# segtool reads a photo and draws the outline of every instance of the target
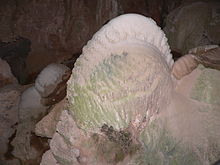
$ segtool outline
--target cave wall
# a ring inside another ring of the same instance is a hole
[[[72,55],[80,53],[81,49],[97,30],[110,19],[118,15],[125,13],[133,12],[147,15],[147,2],[143,0],[132,1],[132,0],[88,0],[0,0],[0,41],[4,42],[8,42],[19,36],[25,37],[31,40],[31,51],[26,59],[28,76],[36,76],[47,64],[54,62],[60,62],[71,57]]]

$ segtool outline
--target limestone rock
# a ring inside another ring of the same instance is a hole
[[[20,120],[27,120],[31,119],[31,118],[36,120],[37,119],[41,116],[46,113],[46,111],[47,107],[42,105],[40,101],[41,97],[40,95],[34,86],[31,87],[27,89],[22,93],[21,100],[19,106],[19,116]]]
[[[73,69],[71,77],[68,82],[67,96],[69,103],[69,109],[73,114],[78,126],[86,131],[99,132],[102,125],[106,123],[118,130],[126,128],[133,124],[137,129],[139,123],[147,117],[147,120],[164,108],[168,104],[172,86],[172,82],[170,72],[173,62],[172,56],[165,35],[152,19],[136,14],[126,14],[115,18],[101,28],[84,47],[82,55],[77,60]],[[163,90],[167,92],[162,93]]]
[[[14,157],[18,159],[23,163],[31,164],[32,163],[40,163],[41,157],[46,150],[48,150],[48,145],[47,139],[44,139],[40,138],[33,134],[34,129],[36,121],[27,120],[18,124],[16,133],[14,138],[11,144],[13,148],[13,149],[12,153]]]
[[[197,68],[190,74],[181,79],[178,88],[183,87],[185,89],[179,89],[173,93],[173,99],[171,105],[152,120],[147,126],[138,138],[141,143],[142,147],[132,154],[128,155],[122,155],[123,151],[117,149],[117,147],[109,140],[104,141],[105,136],[101,134],[93,134],[85,133],[79,129],[73,119],[70,111],[64,110],[61,115],[60,120],[57,125],[57,132],[52,139],[50,144],[51,148],[49,152],[53,153],[52,155],[47,153],[44,156],[41,163],[46,164],[47,159],[56,159],[61,165],[73,165],[81,163],[93,165],[100,165],[115,164],[119,165],[138,164],[158,164],[156,163],[167,164],[177,163],[180,165],[190,164],[191,165],[208,165],[214,163],[220,157],[220,142],[219,138],[220,134],[218,130],[220,126],[219,118],[220,114],[220,106],[215,104],[212,106],[205,104],[202,102],[196,102],[188,97],[196,82],[197,79],[202,72]],[[213,78],[219,78],[214,75]],[[118,155],[119,150],[121,154]]]
[[[176,88],[173,92],[172,101],[169,107],[160,113],[145,129],[141,134],[140,139],[139,139],[145,147],[141,152],[137,153],[134,157],[128,164],[174,164],[183,165],[187,164],[194,165],[209,165],[214,163],[219,160],[220,154],[220,138],[219,140],[220,133],[219,131],[220,123],[219,119],[220,115],[220,108],[219,104],[215,104],[219,97],[217,95],[219,83],[215,84],[200,83],[200,88],[196,88],[202,77],[204,77],[204,72],[208,71],[210,76],[205,77],[206,81],[218,81],[219,77],[215,72],[220,72],[216,70],[207,69],[200,65],[200,66],[184,77],[180,80],[179,80]],[[211,101],[214,101],[208,103],[206,99],[200,99],[192,97],[192,95],[196,90],[200,98],[207,97],[207,92]],[[216,93],[212,91],[216,89]]]
[[[191,73],[200,63],[206,67],[215,69],[220,70],[220,47],[217,45],[206,45],[204,46],[200,46],[189,50],[189,54],[187,54],[181,57],[176,61],[175,62],[172,69],[172,73],[176,79],[180,79],[184,76]]]
[[[56,126],[59,120],[61,113],[64,109],[66,100],[65,99],[55,105],[51,110],[47,116],[46,116],[40,121],[36,124],[35,133],[36,135],[49,138],[52,138],[56,130]]]
[[[170,164],[187,165],[185,164],[196,165],[202,165],[202,162],[198,160],[198,158],[195,153],[194,153],[189,149],[183,145],[181,144],[181,140],[175,138],[167,127],[166,122],[161,122],[162,118],[157,118],[157,119],[151,122],[145,129],[141,134],[140,139],[139,139],[145,147],[140,152],[135,155],[133,159],[130,160],[128,164],[162,164],[160,165]],[[172,116],[171,119],[169,117],[168,119],[172,120]]]
[[[201,74],[198,78],[193,89],[192,88],[191,97],[192,98],[201,102],[207,103],[208,104],[212,104],[220,106],[220,71],[219,71],[212,69],[204,69]]]
[[[0,133],[0,149],[1,147],[0,154],[0,162],[4,160],[5,159],[4,154],[9,150],[8,145],[9,147],[10,138],[12,138],[14,133],[15,133],[18,121],[19,121],[18,116],[18,105],[20,100],[21,90],[18,88],[21,88],[17,85],[9,85],[2,88],[0,88]]]
[[[3,60],[0,58],[0,88],[4,86],[5,85],[10,84],[17,83],[17,82],[16,78],[12,75],[10,67],[7,62]]]
[[[40,165],[60,165],[56,160],[50,150],[49,150],[45,152],[42,158],[41,163]]]
[[[16,135],[12,142],[13,150],[12,152],[14,156],[24,161],[29,159],[33,159],[39,156],[37,150],[35,148],[31,147],[30,143],[31,139],[31,131],[32,131],[34,127],[34,123],[31,121],[24,121],[26,122],[22,122],[18,124]]]
[[[57,90],[52,94],[48,97],[43,97],[41,98],[41,102],[44,106],[48,106],[53,105],[60,102],[66,95],[67,86],[66,81],[65,83],[61,83],[63,84],[57,86]]]
[[[52,140],[51,139],[50,145],[51,151],[52,149],[53,154],[57,161],[61,164],[72,164],[77,165],[80,163],[77,161],[77,157],[79,157],[79,153],[80,151],[73,146],[66,142],[65,140],[60,134],[56,133],[55,133]]]
[[[125,160],[137,151],[139,144],[136,140],[141,130],[144,129],[146,123],[155,115],[166,107],[169,101],[169,96],[171,95],[172,83],[170,72],[173,62],[172,57],[165,35],[152,19],[136,14],[126,14],[118,17],[112,20],[96,33],[93,37],[83,49],[83,52],[75,64],[71,78],[68,82],[68,110],[63,111],[61,115],[60,120],[57,124],[56,132],[51,140],[50,147],[55,159],[61,164],[82,164],[99,165],[116,164]],[[107,130],[103,134],[102,128],[107,125]]]
[[[186,54],[188,55],[185,55],[181,57],[176,61],[175,62],[172,69],[172,72],[171,72],[174,77],[179,80],[186,75],[190,74],[198,65],[199,64],[195,57],[191,54]]]
[[[35,87],[39,93],[40,93],[41,97],[47,97],[52,94],[55,90],[57,88],[58,84],[65,83],[68,79],[70,75],[71,72],[69,68],[64,65],[60,64],[54,64],[56,63],[52,64],[51,64],[44,68],[38,76],[35,82]]]
[[[218,130],[220,126],[219,117],[220,117],[219,94],[219,75],[220,71],[212,69],[205,68],[200,64],[192,73],[186,76],[178,82],[176,90],[177,94],[174,94],[172,103],[170,109],[164,112],[164,116],[169,117],[164,119],[169,126],[169,130],[172,135],[176,138],[181,140],[184,146],[195,153],[197,158],[201,163],[205,165],[212,164],[218,160],[220,156],[220,141],[219,139],[220,133]]]
[[[20,120],[18,124],[16,134],[12,142],[13,150],[12,152],[15,157],[20,159],[23,163],[30,163],[32,160],[36,162],[39,162],[42,154],[45,150],[45,147],[47,150],[47,142],[45,142],[41,139],[39,139],[34,135],[31,133],[34,132],[35,124],[47,113],[47,109],[48,107],[42,105],[40,101],[41,97],[39,93],[37,91],[34,86],[31,86],[23,92],[20,100],[19,107],[19,120]]]
[[[80,152],[79,149],[76,148],[77,144],[83,137],[82,134],[83,136],[82,132],[80,133],[78,128],[76,126],[74,121],[69,113],[65,110],[66,111],[63,111],[61,115],[60,120],[57,125],[57,133],[55,133],[50,143],[50,148],[51,148],[49,152],[50,152],[53,154],[48,156],[53,156],[56,160],[59,164],[77,164],[75,165],[79,164],[77,157],[79,157]],[[47,155],[49,154],[47,153],[45,154],[44,155],[45,159],[42,159],[41,164],[47,164],[47,159],[49,159]]]
[[[198,62],[205,66],[206,67],[212,68],[215,69],[220,70],[220,47],[217,45],[204,45],[206,46],[201,46],[193,49],[188,51],[191,52],[196,56],[194,56]]]
[[[168,38],[168,40],[172,50],[186,54],[189,49],[199,46],[204,45],[216,44],[220,43],[220,30],[219,32],[220,21],[219,17],[220,15],[219,10],[220,12],[220,2],[212,0],[210,1],[192,2],[181,5],[180,7],[174,10],[167,16],[165,24],[166,24],[164,30]]]
[[[60,117],[60,122],[58,122],[57,127],[56,129],[59,134],[60,134],[67,140],[71,143],[74,144],[76,144],[79,139],[83,138],[84,134],[82,132],[77,126],[74,120],[71,116],[71,113],[69,111],[65,110],[66,111],[63,111],[61,116]],[[75,131],[70,131],[73,130]]]
[[[51,141],[50,146],[50,152],[54,154],[47,156],[47,153],[44,154],[44,158],[41,163],[46,164],[48,159],[52,159],[49,157],[53,155],[53,156],[59,164],[66,165],[68,164],[73,165],[81,164],[100,165],[107,165],[112,164],[121,163],[121,165],[127,164],[122,162],[125,156],[120,146],[116,143],[109,141],[106,137],[102,135],[85,133],[77,127],[75,122],[72,118],[70,111],[64,110],[61,115],[60,121],[57,125],[57,131],[54,135]]]
[[[23,121],[18,124],[16,135],[11,144],[13,146],[13,150],[12,153],[14,157],[18,158],[21,162],[25,164],[25,163],[29,164],[34,163],[39,163],[41,159],[42,154],[47,150],[48,150],[48,144],[47,139],[41,139],[35,135],[33,133],[36,122],[36,121],[30,119],[30,120]]]
[[[204,46],[199,46],[191,49],[187,52],[190,54],[198,55],[199,56],[206,53],[211,50],[215,49],[219,47],[218,45],[202,45]]]
[[[215,103],[211,105],[207,105],[203,100],[196,100],[178,91],[174,91],[170,70],[172,66],[172,58],[170,54],[169,47],[163,34],[152,22],[138,16],[133,21],[134,14],[111,21],[102,28],[83,49],[83,53],[79,58],[75,64],[71,78],[68,83],[68,100],[69,105],[68,110],[64,110],[61,115],[60,120],[57,124],[56,131],[50,143],[50,150],[46,153],[44,158],[41,163],[45,165],[47,160],[55,158],[58,163],[64,165],[86,164],[93,165],[105,165],[114,164],[118,165],[139,164],[177,164],[208,165],[214,163],[220,155],[220,141],[219,137],[220,117],[219,105]],[[194,73],[196,69],[177,83],[177,89],[182,81],[185,80]],[[194,76],[195,81],[190,82],[192,88],[198,77]],[[188,86],[183,86],[187,88],[183,92],[189,92],[191,88]],[[164,103],[160,99],[169,101]],[[122,18],[122,22],[116,22]],[[144,31],[149,28],[151,31]],[[138,88],[143,84],[142,88]],[[136,26],[140,23],[141,26]]]
[[[66,83],[70,76],[71,72],[71,70],[67,67],[66,66],[61,64],[57,64],[53,63],[44,68],[38,76],[35,82],[35,87],[41,96],[41,103],[44,105],[52,105],[60,101],[65,97],[66,93],[66,88],[67,84]]]

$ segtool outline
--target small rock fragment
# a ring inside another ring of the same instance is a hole
[[[62,111],[63,111],[65,104],[65,99],[64,99],[53,107],[49,114],[46,116],[40,121],[36,124],[35,133],[36,135],[49,138],[52,138],[54,133],[55,133],[56,129],[57,122],[58,122]]]

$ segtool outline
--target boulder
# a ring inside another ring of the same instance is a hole
[[[206,46],[202,46],[192,49],[193,50],[189,50],[189,54],[191,51],[193,55],[194,53],[194,56],[198,62],[205,66],[206,67],[215,69],[220,70],[220,47],[217,45],[204,45]]]
[[[45,115],[47,111],[46,110],[48,107],[42,105],[40,101],[41,100],[41,96],[40,95],[34,86],[31,87],[27,89],[22,93],[21,100],[19,104],[19,118],[21,121],[30,120],[36,120]]]
[[[8,84],[16,84],[17,82],[16,78],[15,78],[11,72],[10,65],[9,67],[8,63],[0,58],[0,88]]]
[[[57,125],[57,132],[54,134],[50,144],[51,149],[43,155],[44,159],[42,159],[41,164],[47,164],[48,159],[51,160],[55,160],[54,159],[60,164],[79,164],[77,157],[79,157],[80,151],[75,147],[74,147],[78,141],[83,138],[83,134],[76,126],[74,121],[68,112],[66,110],[62,112],[60,120]],[[47,153],[49,152],[53,154],[52,155]]]
[[[66,66],[61,64],[57,64],[53,63],[44,68],[38,76],[36,80],[35,81],[35,87],[39,93],[41,97],[41,103],[46,106],[55,104],[56,103],[62,100],[66,95],[66,91],[67,81],[69,78],[71,74],[71,70],[67,67]]]
[[[139,164],[148,164],[209,165],[214,163],[220,158],[220,134],[219,130],[220,126],[219,85],[219,71],[198,67],[178,81],[171,77],[171,69],[173,65],[173,61],[167,41],[164,35],[152,20],[133,14],[128,14],[116,18],[112,20],[93,36],[92,40],[83,48],[83,53],[77,60],[73,69],[67,88],[68,108],[62,112],[60,120],[57,124],[56,131],[50,143],[50,151],[58,163],[64,165],[84,164],[95,165],[103,165],[114,164],[118,165]],[[212,88],[208,88],[210,83]],[[43,165],[47,162],[41,162]],[[46,157],[43,161],[47,161]]]
[[[54,105],[54,106],[50,111],[48,115],[47,115],[41,120],[36,124],[35,130],[35,134],[38,136],[50,138],[52,138],[56,130],[56,126],[60,118],[61,112],[64,110],[66,101],[65,99],[60,102]]]
[[[172,87],[172,82],[170,72],[173,62],[172,56],[165,35],[152,19],[136,14],[124,14],[113,19],[101,28],[83,48],[83,52],[77,60],[73,69],[72,74],[68,82],[67,96],[69,103],[69,109],[73,114],[78,126],[84,130],[98,133],[103,125],[107,124],[118,130],[127,128],[134,124],[135,129],[139,129],[144,122],[148,120],[169,104]]]
[[[140,146],[138,139],[139,134],[154,116],[168,106],[172,90],[172,81],[170,72],[173,62],[169,47],[165,35],[152,19],[136,14],[125,14],[112,20],[101,28],[86,45],[83,49],[82,55],[77,59],[67,86],[68,110],[63,111],[60,120],[57,125],[56,132],[51,140],[50,147],[55,159],[61,164],[85,164],[98,165],[117,164],[119,163],[126,164],[128,157],[132,157],[138,150]]]
[[[39,162],[43,152],[48,149],[48,145],[47,140],[44,140],[37,137],[33,134],[35,127],[35,125],[47,112],[48,107],[42,105],[40,101],[41,97],[39,93],[37,91],[34,86],[31,86],[23,92],[20,100],[19,107],[19,122],[17,126],[17,130],[14,138],[12,141],[13,150],[12,153],[13,155],[24,163]]]
[[[36,80],[35,81],[35,87],[39,93],[40,93],[41,97],[47,97],[52,94],[57,92],[56,91],[56,89],[59,84],[63,83],[65,84],[69,78],[71,72],[69,68],[64,65],[60,64],[57,64],[53,63],[44,68],[38,76]]]
[[[164,30],[165,32],[172,50],[186,54],[189,49],[199,46],[203,45],[218,44],[220,43],[220,29],[219,31],[220,22],[219,18],[220,16],[220,2],[212,0],[210,1],[198,1],[182,4],[181,6],[169,13],[166,19],[165,24]]]

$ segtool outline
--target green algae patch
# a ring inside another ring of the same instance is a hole
[[[138,165],[143,165],[147,164],[154,165],[154,164],[161,165],[184,165],[188,164],[193,165],[201,165],[201,163],[198,158],[197,155],[188,148],[186,148],[177,140],[171,136],[171,135],[165,128],[161,127],[161,128],[155,123],[151,123],[142,133],[140,137],[140,141],[142,142],[143,148],[142,146],[142,151],[137,155],[135,159],[135,163]]]
[[[199,77],[192,90],[191,94],[191,98],[201,102],[207,103],[209,104],[220,105],[220,71],[212,69],[204,69]]]
[[[69,100],[70,101],[69,108],[73,113],[73,116],[76,122],[79,127],[85,130],[89,130],[93,132],[98,132],[101,126],[105,123],[113,126],[118,129],[127,127],[130,120],[126,113],[130,114],[124,110],[123,107],[127,102],[133,98],[133,96],[129,95],[124,96],[125,93],[123,88],[120,83],[120,76],[122,76],[122,64],[126,57],[126,54],[120,56],[116,55],[112,55],[110,59],[105,60],[97,66],[91,74],[88,81],[83,85],[75,83],[69,89],[73,94]]]
[[[75,90],[78,94],[78,95],[74,97],[74,104],[72,104],[69,108],[70,110],[74,110],[74,118],[78,126],[79,125],[82,129],[89,130],[94,130],[101,127],[102,123],[110,123],[121,127],[126,126],[125,123],[118,121],[117,113],[109,107],[105,103],[101,104],[94,98],[95,96],[91,94],[90,93],[86,88],[75,85]]]
[[[69,109],[72,113],[74,119],[79,127],[89,132],[99,133],[101,126],[105,124],[112,126],[117,130],[123,130],[129,127],[129,124],[134,121],[139,117],[143,118],[146,116],[146,112],[150,109],[156,113],[162,104],[166,105],[170,100],[167,96],[171,94],[171,88],[172,84],[166,63],[161,58],[156,56],[154,50],[148,51],[144,49],[139,49],[139,46],[138,49],[128,53],[124,52],[114,53],[99,61],[94,60],[90,67],[88,60],[89,57],[83,56],[80,57],[81,64],[78,62],[76,66],[74,67],[72,75],[68,83],[67,92],[67,96],[69,103]]]

